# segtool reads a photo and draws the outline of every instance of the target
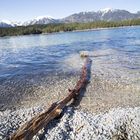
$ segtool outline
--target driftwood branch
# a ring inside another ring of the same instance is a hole
[[[43,113],[40,114],[31,119],[31,120],[20,127],[9,139],[12,140],[31,140],[35,134],[50,122],[50,121],[59,116],[63,109],[67,104],[69,102],[76,97],[79,93],[81,89],[85,87],[89,80],[88,73],[88,68],[90,67],[91,61],[88,57],[87,57],[83,67],[82,66],[82,71],[80,79],[77,83],[74,89],[70,90],[69,88],[69,95],[63,99],[59,102],[57,103],[53,103],[49,109]]]

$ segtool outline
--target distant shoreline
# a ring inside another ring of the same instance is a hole
[[[78,32],[84,32],[93,31],[106,30],[111,29],[109,30],[113,29],[117,29],[126,28],[132,27],[130,28],[139,27],[140,27],[140,25],[136,25],[134,26],[124,26],[116,27],[112,27],[98,28],[88,29],[78,30],[68,31],[64,31],[49,33],[43,33],[40,35],[45,35],[56,34],[65,33]],[[32,35],[33,35],[33,34],[32,33]]]
[[[14,35],[0,36],[0,38],[14,37],[23,36],[38,35],[45,35],[58,34],[63,33],[76,32],[80,32],[95,31],[102,30],[115,29],[128,28],[132,27],[130,28],[139,27],[140,27],[140,25],[132,25],[130,26],[125,26],[111,27],[101,27],[88,29],[84,29],[78,30],[80,29],[70,31],[66,31],[52,32],[50,33],[46,32],[35,34],[28,34]]]
[[[57,23],[53,24],[39,25],[21,26],[5,28],[0,28],[0,37],[11,36],[27,35],[49,34],[55,33],[68,32],[88,31],[96,30],[111,29],[122,28],[129,27],[140,26],[140,19],[133,19],[133,20],[115,21],[99,21],[84,23]]]

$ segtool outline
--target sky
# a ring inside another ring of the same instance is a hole
[[[0,20],[20,21],[22,22],[35,18],[35,17],[48,15],[51,16],[55,18],[62,18],[70,15],[74,13],[82,12],[87,11],[97,11],[100,9],[108,8],[119,9],[124,9],[129,11],[132,12],[140,11],[140,0],[0,0]]]

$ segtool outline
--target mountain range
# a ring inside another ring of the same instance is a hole
[[[74,22],[83,23],[97,21],[119,21],[132,19],[136,19],[140,18],[140,11],[135,13],[132,13],[126,10],[115,9],[105,8],[107,9],[103,9],[96,12],[84,12],[76,13],[64,18],[60,19],[56,19],[52,17],[48,16],[41,16],[25,22],[24,23],[16,22],[12,22],[5,20],[0,20],[0,27],[11,27],[22,26],[26,26],[38,24],[42,24],[59,23],[72,23]]]

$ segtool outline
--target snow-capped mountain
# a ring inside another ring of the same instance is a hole
[[[81,23],[97,21],[103,21],[101,20],[108,21],[119,21],[132,19],[136,19],[140,18],[140,11],[139,11],[136,13],[132,13],[128,11],[124,10],[108,8],[107,8],[94,12],[96,11],[88,12],[84,12],[76,13],[62,19],[56,19],[50,16],[41,16],[25,22],[24,23],[12,22],[5,20],[0,21],[0,27],[8,27],[25,26],[38,24],[42,24],[59,23],[68,23],[77,22]]]
[[[99,12],[106,13],[111,12],[118,11],[118,9],[108,8],[103,8],[105,9],[100,9]]]
[[[52,18],[54,17],[48,16],[40,16],[38,17],[33,19],[25,22],[22,24],[25,26],[39,24],[45,24],[54,23],[58,23],[59,21],[59,20]]]
[[[109,8],[105,8],[95,12],[94,11],[92,12],[82,12],[71,15],[63,19],[62,18],[63,22],[69,23],[74,22],[85,22],[100,21],[102,20],[107,21],[118,21],[131,19],[135,19],[140,18],[140,14],[139,12],[135,13],[130,13],[129,11],[116,9]]]
[[[132,13],[128,12],[130,11],[116,9],[108,8],[104,9],[103,9],[97,12],[101,13],[101,15],[100,20],[111,21],[117,21],[126,20],[138,18],[136,14]]]
[[[23,25],[19,22],[14,22],[7,20],[0,20],[0,27],[13,27],[20,26]]]
[[[12,27],[21,26],[25,26],[39,24],[44,24],[55,23],[59,23],[59,20],[57,19],[52,18],[54,17],[48,16],[40,16],[38,17],[37,17],[31,20],[27,21],[23,23],[19,22],[13,22],[6,20],[1,20],[0,23],[0,27]]]

